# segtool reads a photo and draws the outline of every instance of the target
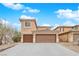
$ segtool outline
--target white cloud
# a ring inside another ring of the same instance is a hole
[[[79,11],[79,7],[78,5],[78,9]]]
[[[36,19],[34,17],[23,15],[22,16],[21,14],[20,19]]]
[[[3,20],[2,19],[2,24],[9,24],[9,21]]]
[[[10,22],[2,18],[0,18],[0,22],[1,24],[5,24],[8,25],[9,23]]]
[[[24,6],[22,4],[16,3],[17,4],[13,3],[5,3],[1,4],[8,8],[10,8],[14,10],[20,10],[24,8]]]
[[[76,24],[70,21],[67,21],[62,24],[56,24],[52,25],[55,26],[50,29],[52,30],[59,26],[74,26]]]
[[[66,21],[66,22],[62,24],[65,26],[74,26],[75,24],[74,23],[70,21]]]
[[[0,18],[0,24],[8,26],[12,28],[16,28],[19,29],[20,27],[20,23],[13,23],[2,18]]]
[[[74,20],[79,20],[79,10],[75,10],[75,11],[68,9],[58,9],[60,10],[56,11],[58,19],[59,18],[64,18]]]
[[[28,11],[32,13],[39,13],[41,11],[37,9],[29,9]]]
[[[39,13],[40,11],[41,10],[30,8],[32,7],[26,7],[23,5],[19,3],[2,3],[2,5],[8,8],[10,8],[14,10],[19,10],[23,9],[23,11],[21,12],[26,13],[26,11],[27,11],[31,13]]]
[[[41,26],[52,26],[49,24],[44,24]]]
[[[15,23],[12,25],[16,26],[20,26],[20,23]]]
[[[13,23],[12,25],[13,27],[18,29],[19,30],[20,30],[20,26],[21,28],[20,23]]]
[[[24,11],[23,9],[23,13],[27,13],[25,12],[27,11],[31,13],[39,13],[40,11],[41,10],[30,8],[31,7],[26,7]]]

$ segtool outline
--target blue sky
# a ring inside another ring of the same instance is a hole
[[[23,15],[27,15],[25,16],[29,17],[27,16],[36,18],[37,21],[37,25],[44,25],[42,26],[46,25],[49,26],[49,25],[53,26],[62,25],[72,25],[79,24],[79,4],[75,3],[24,3],[26,4],[22,3],[24,4],[20,3],[14,3],[16,4],[12,3],[3,3],[1,4],[0,5],[0,18],[2,18],[6,19],[7,22],[10,23],[19,28],[19,18]]]

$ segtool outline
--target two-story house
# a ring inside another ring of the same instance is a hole
[[[79,39],[79,25],[71,26],[59,26],[54,29],[55,30],[49,30],[52,28],[49,26],[37,26],[36,19],[34,18],[29,19],[31,18],[20,18],[21,26],[21,42],[25,43],[23,42],[30,43],[51,43],[55,42],[53,43],[58,42],[73,42]]]
[[[49,43],[58,42],[57,37],[57,35],[55,31],[50,30],[51,27],[49,26],[37,26],[36,19],[26,19],[20,18],[21,26],[21,42],[34,43],[32,42],[37,43]]]

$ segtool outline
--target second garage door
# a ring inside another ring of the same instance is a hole
[[[56,42],[56,35],[54,34],[36,34],[36,43],[49,43]]]

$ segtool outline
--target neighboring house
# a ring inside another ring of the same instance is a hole
[[[79,30],[79,25],[76,25],[71,28],[74,30]]]
[[[58,31],[58,34],[59,42],[74,42],[78,40],[79,40],[79,25],[74,25],[76,26],[60,26],[54,29],[54,31]]]
[[[66,32],[60,33],[59,34],[59,41],[62,42],[74,42],[78,40],[79,40],[79,31],[72,31],[74,30]]]
[[[36,43],[47,43],[58,42],[57,37],[57,35],[55,31],[50,30],[51,27],[47,26],[37,26],[36,21],[35,19],[20,19],[21,25],[21,42],[26,42],[31,43],[35,42]]]
[[[54,31],[61,32],[66,32],[72,30],[73,26],[59,26],[55,28]]]

